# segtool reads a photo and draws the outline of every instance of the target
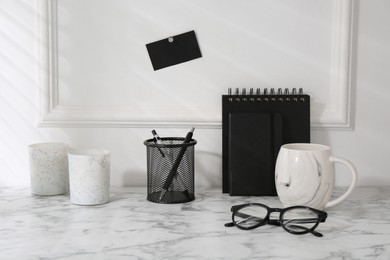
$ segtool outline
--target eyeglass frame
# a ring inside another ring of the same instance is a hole
[[[231,207],[232,217],[232,222],[226,223],[225,226],[228,227],[236,226],[237,228],[245,230],[249,230],[257,228],[266,224],[274,225],[278,226],[282,226],[283,229],[288,232],[295,235],[301,235],[305,234],[310,233],[318,237],[322,237],[322,234],[315,230],[318,226],[320,222],[325,222],[328,214],[325,212],[311,207],[298,205],[285,208],[272,208],[260,203],[247,203],[245,204],[235,205]],[[302,232],[296,231],[291,230],[285,227],[282,218],[286,211],[293,210],[294,209],[307,209],[317,214],[318,217],[316,223],[310,228],[306,228],[306,230]],[[267,213],[263,220],[257,224],[249,227],[244,227],[236,224],[234,218],[235,214],[242,208],[250,207],[251,206],[260,206],[267,209]],[[270,219],[270,215],[274,212],[279,212],[279,219]]]

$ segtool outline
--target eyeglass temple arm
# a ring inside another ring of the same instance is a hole
[[[311,229],[302,226],[296,225],[289,225],[289,227],[299,228],[304,230],[307,231],[308,231],[312,234],[318,237],[323,237],[323,234],[314,230],[309,230]]]
[[[247,219],[254,219],[258,221],[264,221],[262,220],[264,219],[260,218],[250,215],[240,212],[236,212],[235,215],[242,218]]]
[[[261,218],[256,217],[240,212],[235,212],[236,216],[243,218],[244,220],[253,219],[259,222],[261,222],[264,220]],[[276,220],[270,219],[267,224],[278,226],[281,226],[280,220]]]
[[[280,220],[276,219],[270,219],[268,222],[268,224],[277,226],[281,226]]]
[[[307,223],[312,223],[317,221],[317,218],[312,218],[308,219],[293,219],[288,221],[294,221],[296,223],[302,223],[300,224]],[[281,225],[280,220],[274,219],[270,219],[268,223],[268,224],[273,225],[281,226],[279,225]],[[320,222],[325,222],[325,219],[320,219]]]
[[[236,215],[246,220],[252,219],[258,221],[259,223],[263,221],[264,221],[264,219],[252,216],[241,212],[237,212]],[[267,224],[278,226],[281,226],[280,220],[268,220]],[[230,223],[225,224],[225,226],[234,226],[234,223],[232,222]]]
[[[310,223],[317,222],[318,218],[306,218],[304,219],[285,219],[284,222],[289,223],[289,222],[300,223]]]
[[[263,221],[263,219],[261,218],[255,217],[251,215],[246,214],[241,212],[236,212],[236,216],[238,216],[244,219],[239,222],[244,221],[246,221],[250,219],[252,219],[258,221],[259,223]],[[230,222],[225,224],[225,227],[232,227],[236,225],[232,222]],[[232,210],[233,212],[233,207]]]
[[[305,219],[290,219],[284,224],[288,224],[291,222],[299,224],[312,223],[317,221],[317,218],[307,218]],[[307,231],[311,231],[309,232],[318,237],[322,237],[324,235],[314,230],[311,230],[308,228],[299,225],[295,225],[291,224],[287,226],[291,227],[300,228],[305,230]],[[321,217],[320,222],[325,222],[326,217],[324,218]]]

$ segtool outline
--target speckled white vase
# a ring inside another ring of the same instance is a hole
[[[357,184],[357,172],[353,164],[347,160],[332,156],[330,147],[318,144],[295,144],[286,144],[281,147],[277,158],[275,170],[275,182],[278,196],[284,207],[296,205],[304,205],[322,210],[325,208],[331,207],[341,202],[349,196]],[[333,164],[337,162],[346,165],[352,174],[352,183],[344,194],[335,199],[331,200],[335,184],[335,168]]]
[[[70,199],[72,203],[79,205],[94,205],[103,204],[109,202],[110,192],[110,169],[111,159],[109,151],[102,149],[71,149],[69,152],[69,168],[70,190]]]
[[[36,144],[32,144],[28,146],[30,167],[31,193],[37,195],[57,195],[67,193],[69,190],[68,163],[68,155],[69,145],[62,143],[38,143]]]

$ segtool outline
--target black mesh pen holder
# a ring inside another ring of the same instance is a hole
[[[189,202],[195,199],[194,192],[194,148],[197,142],[197,141],[193,139],[188,143],[183,143],[184,138],[168,137],[162,138],[160,144],[155,143],[153,138],[143,141],[147,148],[147,200],[158,203],[164,203],[168,204]],[[177,171],[172,171],[178,163]],[[180,154],[184,155],[180,158]]]

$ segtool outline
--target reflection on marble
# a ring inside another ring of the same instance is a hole
[[[359,187],[345,202],[329,209],[327,221],[318,227],[318,231],[325,235],[321,239],[310,234],[299,236],[289,234],[280,227],[266,226],[249,231],[224,227],[224,223],[231,221],[230,206],[237,204],[251,202],[258,202],[274,207],[281,207],[278,197],[232,197],[217,190],[205,191],[197,191],[195,201],[183,204],[156,204],[146,200],[146,188],[112,188],[110,203],[96,206],[78,206],[71,203],[68,196],[32,196],[29,189],[0,188],[0,245],[1,259],[247,259],[251,258],[258,259],[390,259],[390,187]],[[344,189],[336,188],[335,195],[343,193]]]

